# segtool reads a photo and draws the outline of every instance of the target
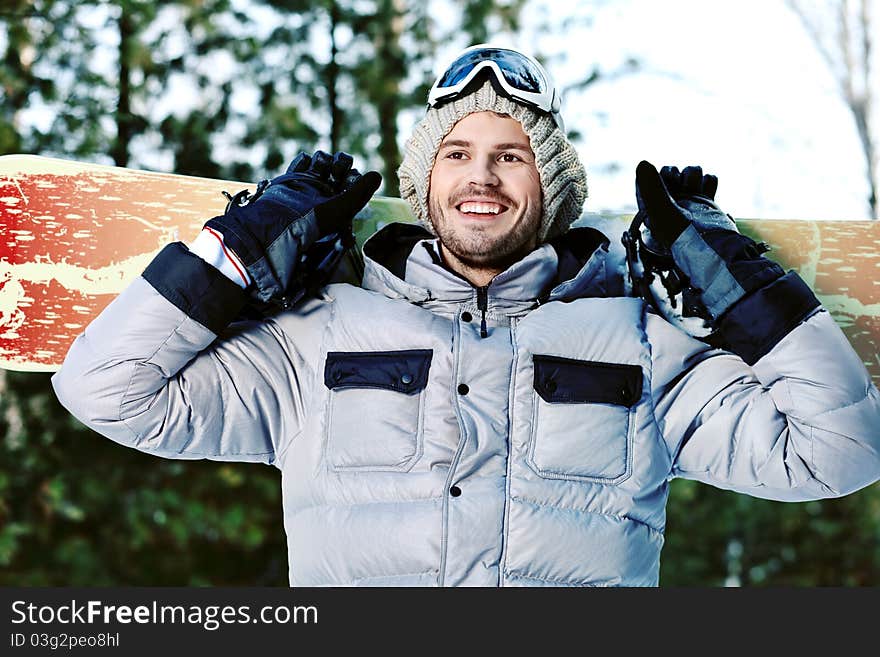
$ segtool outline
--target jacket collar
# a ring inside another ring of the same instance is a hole
[[[607,261],[609,240],[594,227],[573,228],[563,235],[541,246],[495,277],[487,288],[489,308],[495,312],[506,315],[521,313],[549,300],[570,300],[585,296],[607,296],[615,293]],[[471,283],[445,267],[440,260],[436,238],[420,225],[393,223],[383,228],[366,241],[364,248],[365,271],[362,286],[393,298],[404,298],[414,303],[425,305],[458,304],[476,299],[477,290]]]

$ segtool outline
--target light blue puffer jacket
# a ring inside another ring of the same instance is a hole
[[[478,290],[438,264],[433,240],[415,226],[391,225],[367,242],[364,286],[330,285],[322,296],[267,321],[233,323],[217,340],[218,326],[203,318],[217,312],[233,289],[217,279],[191,294],[138,279],[95,320],[76,341],[52,383],[61,402],[91,428],[121,443],[162,457],[249,461],[273,464],[281,470],[291,585],[546,586],[657,585],[669,480],[681,476],[768,499],[796,501],[844,495],[880,479],[880,398],[861,362],[827,312],[820,309],[786,335],[752,367],[732,353],[708,347],[646,311],[642,300],[621,296],[621,274],[598,231],[574,230],[555,246],[544,245]],[[160,256],[166,268],[193,262],[182,245]]]

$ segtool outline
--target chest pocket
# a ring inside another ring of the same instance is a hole
[[[432,355],[432,349],[413,350],[373,352],[328,352],[324,371],[324,384],[329,389],[325,426],[325,440],[326,458],[335,471],[408,471],[421,456],[423,437],[424,397]]]
[[[612,484],[617,484],[629,477],[632,471],[632,449],[634,425],[634,410],[642,394],[642,369],[637,365],[582,361],[552,356],[533,355],[535,401],[531,440],[527,459],[531,468],[542,477]]]

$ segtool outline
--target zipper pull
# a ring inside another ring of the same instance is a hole
[[[488,304],[488,285],[477,288],[477,305],[481,312],[481,316],[480,333],[482,339],[488,337],[488,333],[486,321],[486,316]]]

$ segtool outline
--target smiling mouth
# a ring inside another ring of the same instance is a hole
[[[496,216],[504,212],[509,208],[499,203],[484,201],[477,202],[473,201],[466,201],[456,206],[457,210],[464,215],[479,218],[487,218]]]

